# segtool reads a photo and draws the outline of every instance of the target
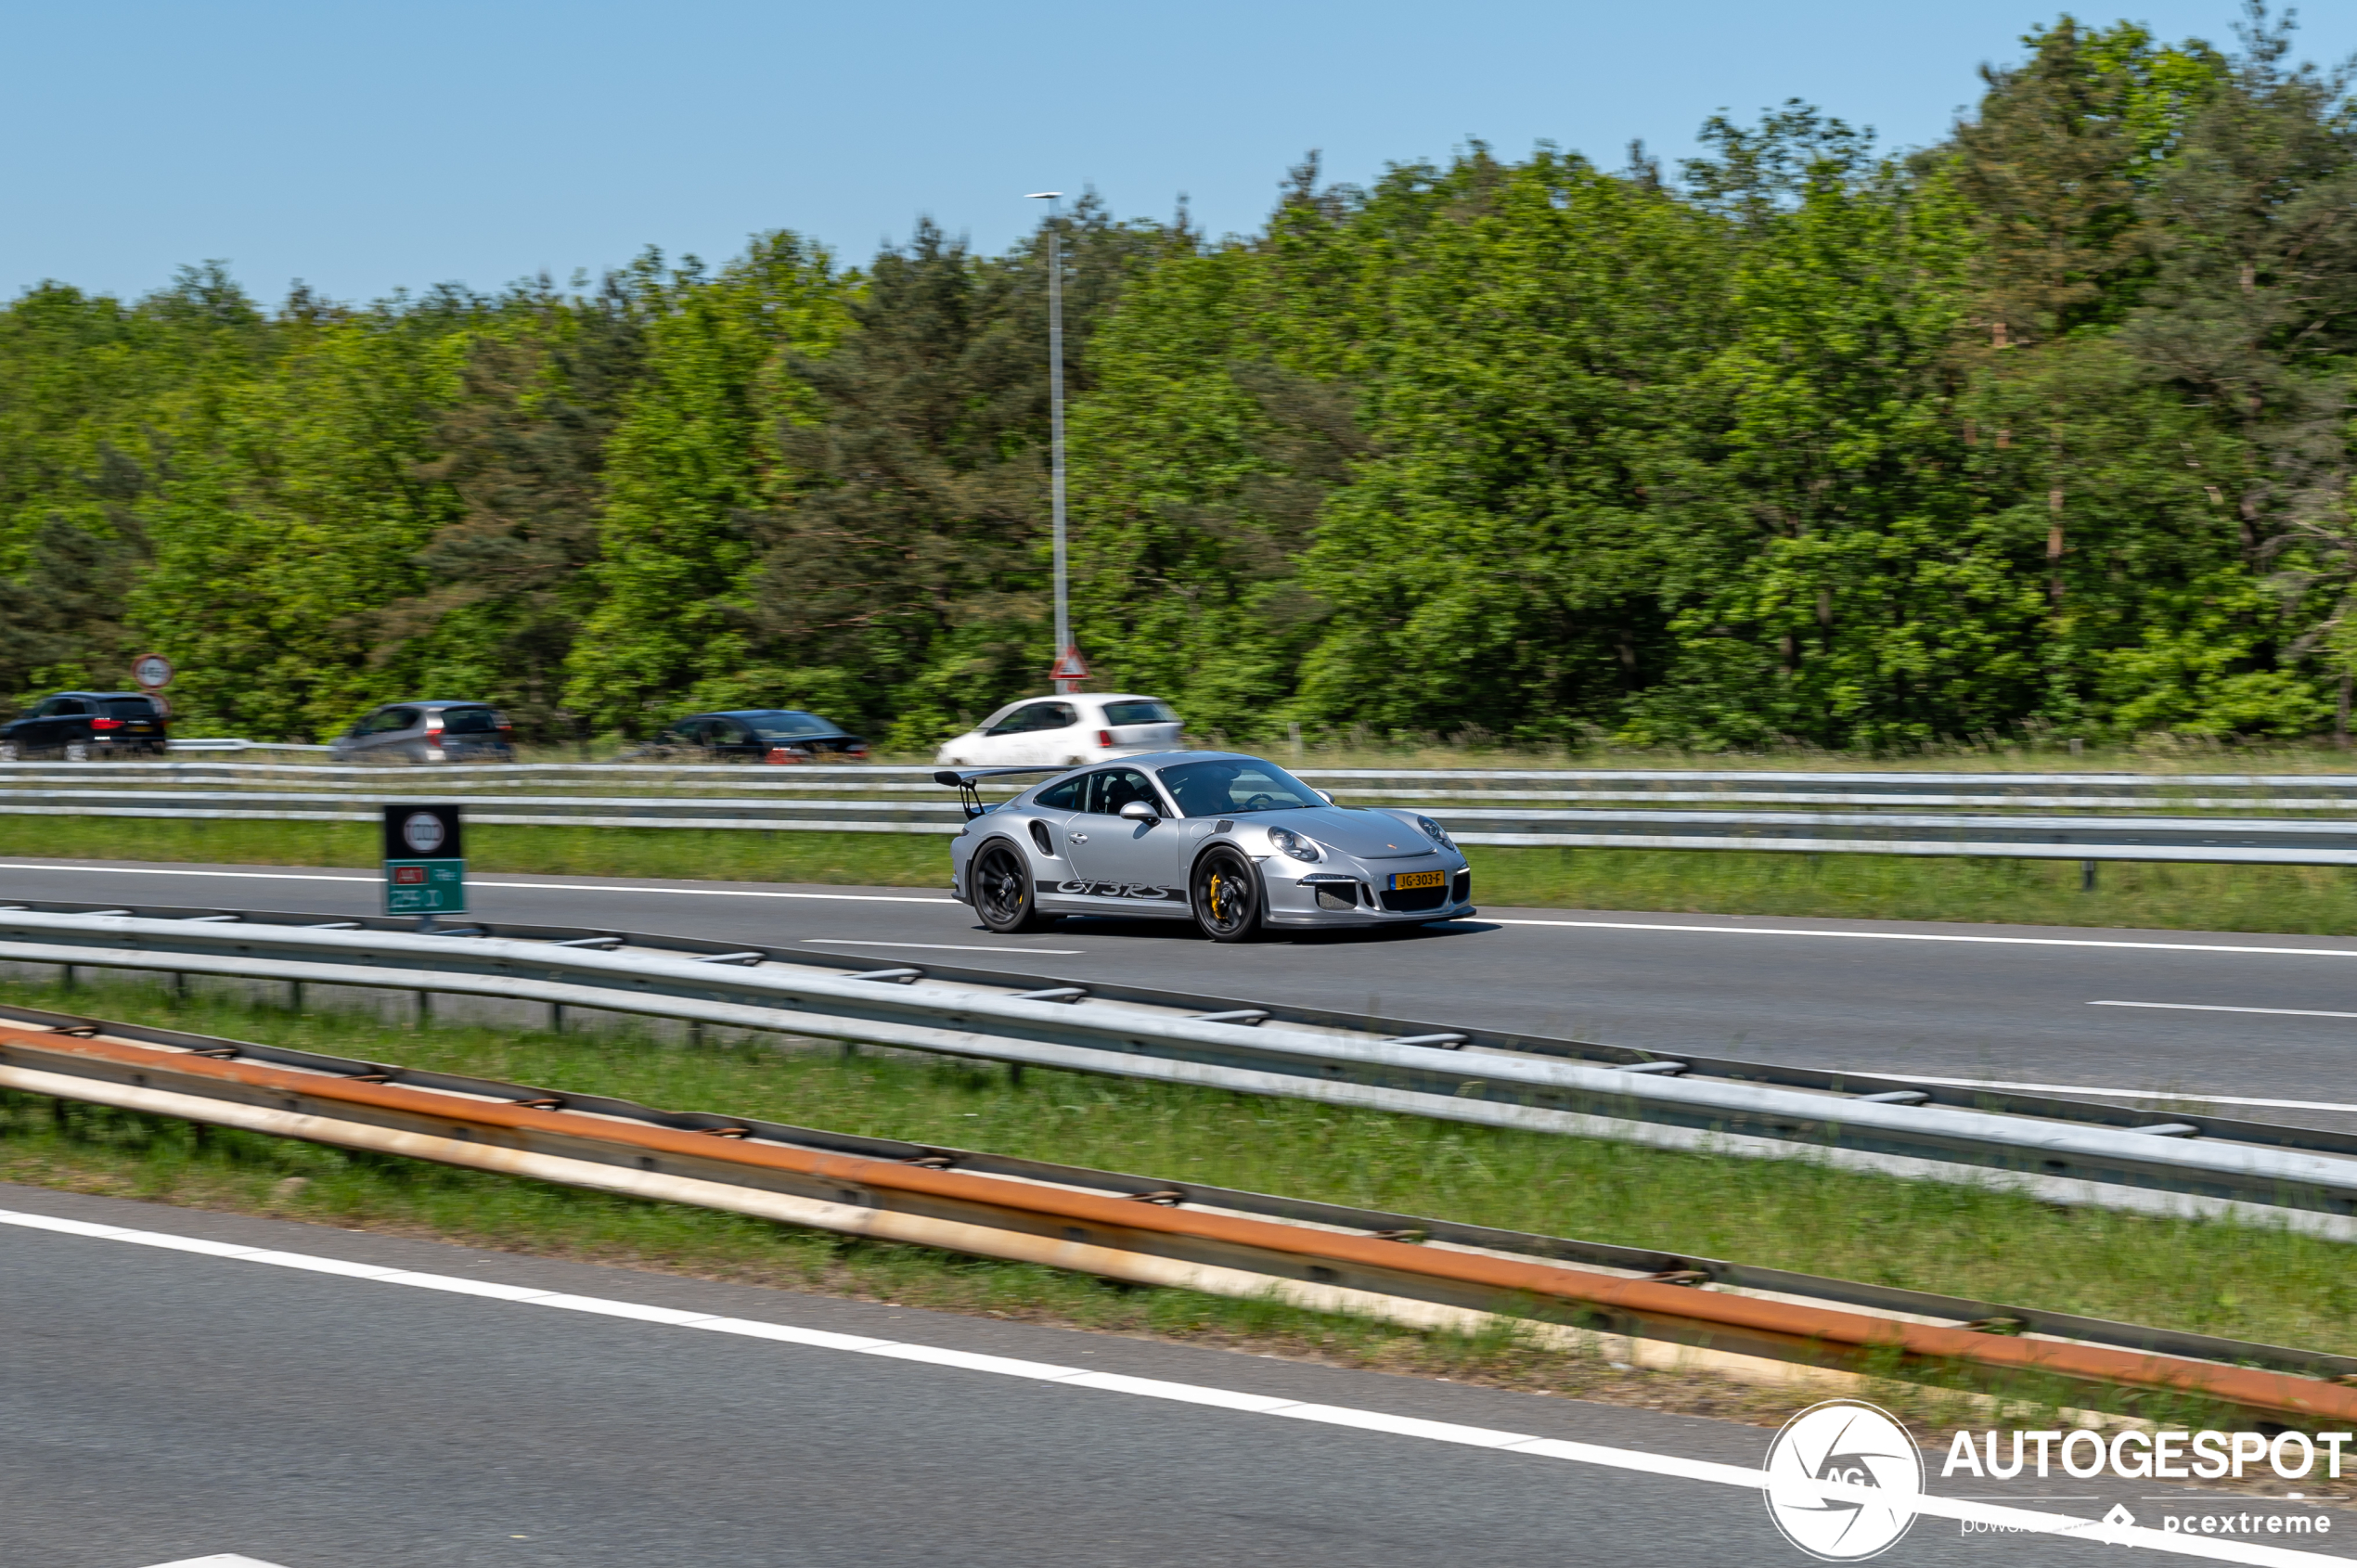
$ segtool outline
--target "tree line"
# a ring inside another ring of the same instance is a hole
[[[1090,199],[1064,222],[1076,632],[1104,688],[1153,691],[1240,741],[1287,726],[1718,748],[1795,741],[1877,751],[1984,734],[2345,736],[2357,657],[2357,518],[2349,486],[2357,342],[2357,117],[2348,76],[2297,62],[2287,25],[2252,6],[2230,48],[2064,19],[2033,33],[1940,145],[1902,154],[1803,103],[1704,126],[1701,155],[1668,172],[1636,145],[1616,169],[1545,145],[1517,161],[1479,144],[1355,188],[1295,168],[1259,232],[1212,241],[1188,222],[1120,221]],[[859,268],[784,230],[720,267],[650,253],[604,278],[338,304],[301,289],[267,311],[213,264],[131,302],[47,282],[0,312],[0,694],[123,683],[131,655],[153,646],[179,662],[179,725],[269,739],[323,737],[371,703],[410,694],[490,699],[536,739],[638,733],[707,706],[810,706],[898,746],[922,745],[1044,684],[1048,662],[1046,227],[989,256],[928,225]]]

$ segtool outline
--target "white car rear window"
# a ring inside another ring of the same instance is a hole
[[[1103,708],[1104,721],[1109,726],[1176,722],[1179,716],[1167,704],[1156,700],[1107,702]]]

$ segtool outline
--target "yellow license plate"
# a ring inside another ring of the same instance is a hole
[[[1391,891],[1440,887],[1446,884],[1447,874],[1441,870],[1393,874],[1389,883]]]

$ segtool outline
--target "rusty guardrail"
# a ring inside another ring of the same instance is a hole
[[[1883,1314],[1705,1287],[1732,1269],[1672,1268],[1649,1278],[1446,1241],[1447,1224],[1308,1204],[1316,1218],[1236,1213],[1228,1203],[1282,1208],[1289,1201],[1065,1167],[961,1169],[997,1157],[788,1127],[712,1113],[659,1112],[621,1101],[200,1036],[131,1040],[102,1022],[41,1014],[51,1022],[0,1023],[0,1087],[761,1216],[836,1231],[1037,1263],[1147,1284],[1283,1300],[1436,1327],[1554,1315],[1575,1328],[1700,1352],[1884,1377],[1965,1367],[2002,1384],[2048,1379],[2213,1402],[2269,1420],[2318,1423],[2357,1420],[2357,1359],[2049,1315],[1991,1312],[1977,1324],[1914,1321],[1908,1309],[1971,1310],[1983,1305],[1886,1291]],[[1660,1254],[1480,1230],[1482,1240],[1653,1263]],[[1855,1296],[1873,1288],[1778,1274],[1784,1287]],[[2050,1336],[2066,1327],[2112,1343]]]

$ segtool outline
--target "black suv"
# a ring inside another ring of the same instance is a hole
[[[51,756],[75,762],[135,755],[163,755],[167,750],[167,723],[159,706],[145,693],[70,691],[54,694],[36,703],[25,715],[0,727],[0,762]]]
[[[804,763],[820,759],[865,761],[870,749],[867,740],[812,713],[788,710],[745,710],[697,714],[674,722],[636,755],[687,760],[766,762],[776,764]]]

